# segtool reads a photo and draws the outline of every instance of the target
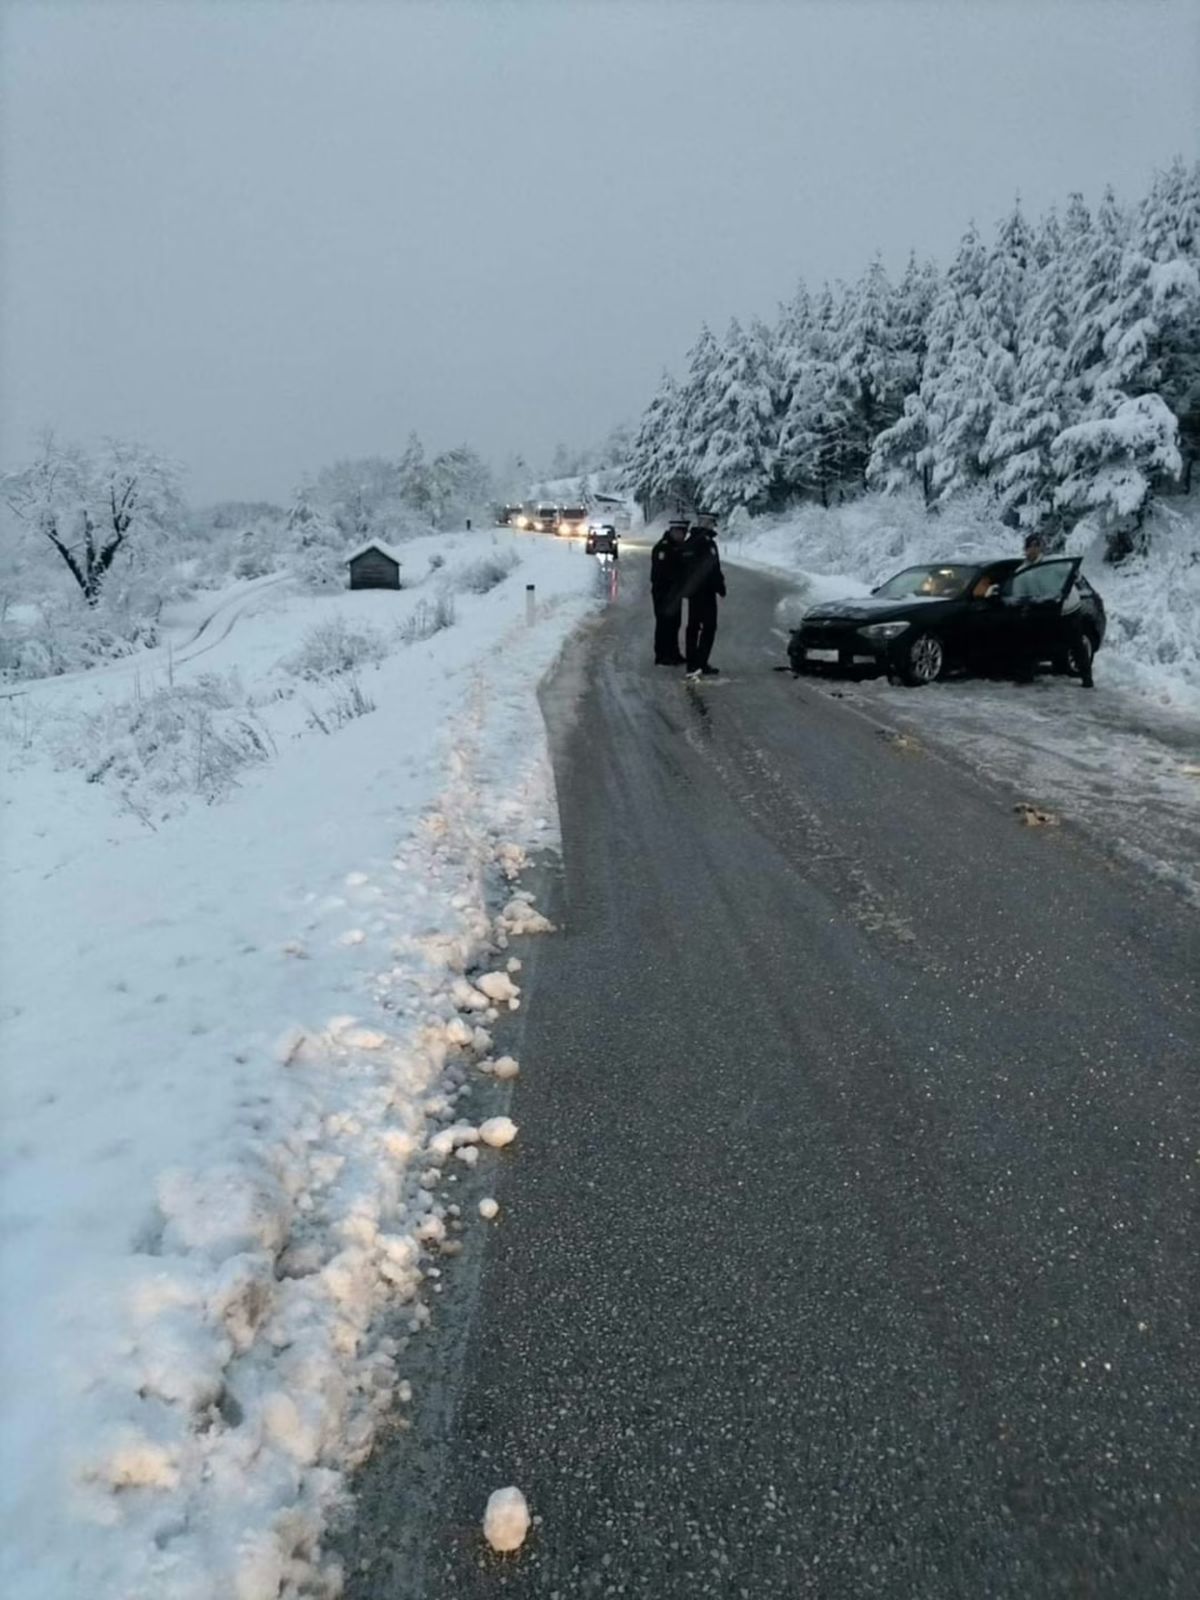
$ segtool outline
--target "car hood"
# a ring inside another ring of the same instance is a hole
[[[812,607],[803,614],[802,623],[813,621],[850,621],[877,622],[906,619],[916,614],[936,614],[958,604],[957,600],[934,596],[920,596],[901,599],[871,596],[825,602]]]

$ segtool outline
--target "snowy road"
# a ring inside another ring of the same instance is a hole
[[[470,1323],[453,1405],[437,1389],[362,1484],[367,1519],[348,1548],[350,1600],[487,1595],[920,1597],[1185,1596],[1200,1590],[1200,1310],[1196,1266],[1200,940],[1189,901],[1075,825],[1021,827],[1010,791],[937,754],[924,738],[895,738],[873,689],[845,698],[770,671],[764,652],[779,585],[736,571],[715,652],[729,679],[694,688],[650,667],[640,560],[622,562],[626,594],[562,668],[544,697],[554,734],[566,857],[561,938],[544,942],[530,975],[514,1115],[523,1129],[476,1289],[465,1273],[459,1311]],[[487,1556],[477,1530],[489,1491],[515,1482],[539,1519],[520,1558]]]

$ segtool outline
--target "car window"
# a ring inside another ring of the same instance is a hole
[[[1063,597],[1074,570],[1074,563],[1070,561],[1045,561],[1021,569],[1009,580],[1007,592],[1010,598],[1021,600],[1058,600]]]
[[[940,564],[906,569],[888,580],[875,591],[877,596],[892,599],[917,597],[952,598],[962,595],[977,569],[953,564]]]

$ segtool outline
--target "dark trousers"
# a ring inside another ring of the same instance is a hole
[[[1065,618],[1069,666],[1080,678],[1084,686],[1092,686],[1092,655],[1091,642],[1081,617],[1072,614]]]
[[[656,664],[675,664],[682,660],[679,645],[679,634],[682,617],[682,606],[663,602],[655,602],[655,629],[654,652]]]
[[[686,667],[688,671],[695,671],[708,665],[711,651],[717,628],[717,597],[713,596],[692,596],[688,602],[688,614],[685,638]]]

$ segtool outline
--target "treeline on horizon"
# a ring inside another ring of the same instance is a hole
[[[1114,559],[1138,547],[1152,498],[1168,488],[1188,489],[1200,436],[1200,167],[1177,160],[1155,176],[1139,203],[1123,207],[1108,188],[1093,213],[1078,193],[1031,224],[1017,203],[988,242],[970,225],[947,271],[913,255],[897,284],[876,258],[857,282],[809,291],[802,282],[773,325],[732,321],[722,341],[704,326],[679,377],[666,372],[636,431],[626,465],[627,484],[648,515],[682,506],[769,513],[806,500],[829,504],[868,491],[919,490],[930,512],[965,490],[987,487],[1005,524],[1039,533],[1053,547],[1084,514],[1095,514]]]

